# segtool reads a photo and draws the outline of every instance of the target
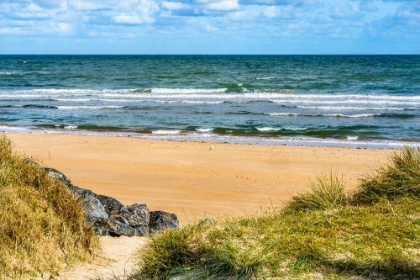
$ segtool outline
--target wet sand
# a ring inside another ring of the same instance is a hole
[[[237,216],[253,213],[272,207],[280,207],[296,193],[305,191],[311,179],[315,179],[322,172],[328,172],[332,169],[342,172],[349,188],[354,188],[361,174],[367,173],[385,161],[393,151],[383,150],[319,147],[265,146],[210,143],[182,142],[142,139],[129,137],[95,136],[56,134],[6,133],[13,142],[16,150],[41,161],[43,165],[57,169],[67,175],[75,185],[102,194],[114,197],[124,204],[146,203],[150,210],[161,210],[177,213],[182,223],[189,223],[207,217],[230,215]]]

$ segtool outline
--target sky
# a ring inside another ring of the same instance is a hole
[[[420,54],[420,0],[228,0],[0,0],[0,54]]]

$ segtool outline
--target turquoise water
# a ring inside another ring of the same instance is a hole
[[[420,144],[420,56],[0,56],[0,129],[6,131],[38,131],[52,133],[75,133],[125,135],[165,139],[298,145],[321,145],[371,147],[397,147],[405,143]]]

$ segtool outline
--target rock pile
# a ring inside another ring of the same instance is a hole
[[[53,178],[60,180],[72,190],[76,196],[83,200],[83,208],[96,233],[100,235],[121,236],[148,236],[154,232],[169,228],[177,228],[181,226],[176,215],[171,213],[160,211],[149,211],[146,204],[136,204],[125,206],[114,198],[103,195],[99,195],[89,190],[78,187],[72,184],[70,180],[61,172],[55,169],[42,167]]]

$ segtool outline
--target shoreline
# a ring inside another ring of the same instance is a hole
[[[354,188],[360,175],[368,173],[376,167],[386,161],[388,156],[396,150],[323,147],[276,146],[260,145],[244,145],[204,142],[182,142],[145,139],[133,137],[95,136],[68,134],[4,133],[12,141],[16,151],[40,161],[42,165],[57,169],[70,178],[73,184],[118,199],[124,204],[143,203],[147,204],[150,210],[160,210],[175,213],[184,225],[204,218],[227,215],[238,216],[280,207],[295,194],[307,190],[310,180],[332,169],[342,172],[349,189]]]
[[[108,137],[128,137],[144,139],[185,142],[206,142],[211,143],[247,145],[270,146],[286,146],[309,147],[325,147],[348,148],[369,149],[398,150],[407,146],[420,147],[420,142],[416,141],[408,141],[379,139],[360,139],[357,137],[347,137],[347,139],[335,138],[323,138],[299,136],[244,136],[222,135],[211,133],[194,133],[178,130],[155,133],[142,133],[127,131],[106,131],[84,130],[78,130],[76,126],[70,126],[66,129],[44,129],[29,127],[19,127],[0,123],[0,133],[48,134],[69,135]]]

